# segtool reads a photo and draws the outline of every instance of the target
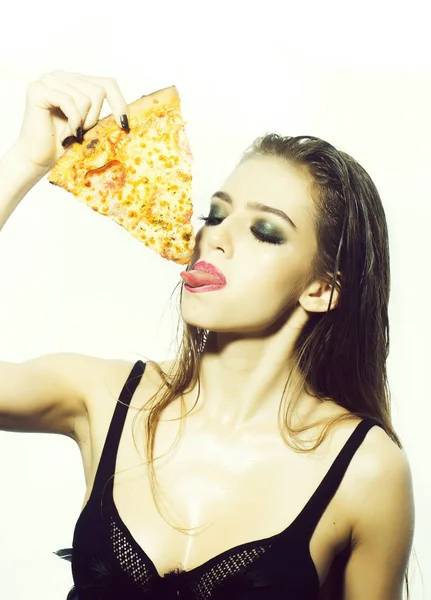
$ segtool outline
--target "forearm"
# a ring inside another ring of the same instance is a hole
[[[14,145],[10,149],[0,160],[0,231],[21,200],[40,179],[49,172],[49,168],[38,167],[29,163],[20,152],[18,146]]]

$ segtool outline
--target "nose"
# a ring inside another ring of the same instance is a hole
[[[201,255],[208,256],[209,252],[214,251],[221,251],[226,255],[230,256],[232,252],[232,244],[231,227],[226,223],[227,219],[226,218],[223,222],[215,226],[203,226],[199,232],[200,238],[199,246],[202,250]]]

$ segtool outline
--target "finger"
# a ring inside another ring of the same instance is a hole
[[[92,83],[101,86],[105,91],[106,99],[111,108],[115,120],[120,127],[125,128],[122,123],[122,117],[126,116],[128,122],[130,117],[128,105],[122,93],[116,80],[113,78],[92,77],[80,76]]]
[[[105,89],[101,86],[91,82],[78,74],[72,73],[66,73],[62,71],[56,71],[55,74],[60,80],[65,82],[69,86],[77,89],[90,99],[90,104],[83,123],[84,132],[95,126],[100,118],[100,114],[106,94]]]
[[[41,80],[46,86],[50,88],[71,96],[74,100],[81,117],[81,124],[85,129],[85,122],[89,111],[91,107],[91,99],[83,90],[71,85],[71,83],[58,77],[55,72],[44,75]]]
[[[78,130],[82,125],[82,121],[80,113],[74,101],[73,97],[53,89],[46,86],[40,80],[30,84],[27,90],[27,100],[33,105],[46,110],[59,108],[68,122],[61,136],[61,141],[65,137],[72,135],[75,136]]]

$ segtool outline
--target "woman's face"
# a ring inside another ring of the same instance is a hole
[[[277,158],[255,155],[240,163],[212,198],[208,214],[210,219],[198,232],[191,266],[201,260],[215,265],[225,276],[227,283],[224,288],[212,292],[192,293],[183,288],[182,296],[182,316],[187,323],[210,331],[254,333],[262,332],[296,305],[304,287],[317,246],[313,217],[315,205],[310,193],[311,179],[297,167]],[[256,204],[266,205],[281,212],[274,215]]]

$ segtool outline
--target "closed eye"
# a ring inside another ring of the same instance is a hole
[[[276,245],[281,245],[284,241],[284,239],[279,237],[271,236],[265,233],[254,227],[251,227],[250,229],[255,239],[259,242],[268,243]],[[224,217],[216,217],[211,215],[207,216],[202,215],[198,217],[198,219],[204,221],[205,226],[215,226],[220,224],[224,219]]]

